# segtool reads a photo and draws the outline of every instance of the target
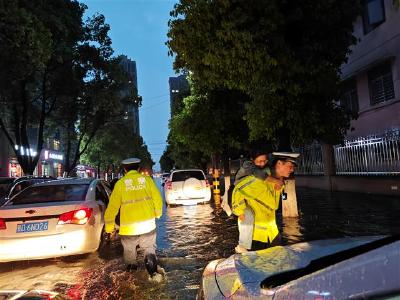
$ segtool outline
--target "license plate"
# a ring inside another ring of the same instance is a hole
[[[43,231],[48,230],[48,221],[44,221],[46,222],[37,222],[27,223],[17,224],[17,233],[30,232]]]

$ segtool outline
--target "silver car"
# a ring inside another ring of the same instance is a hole
[[[279,246],[259,251],[232,255],[231,257],[210,262],[204,270],[201,287],[197,299],[326,299],[393,299],[400,296],[400,243],[399,236],[389,237],[374,237],[345,238],[305,242],[283,247]]]
[[[48,258],[94,252],[99,248],[103,236],[104,214],[110,192],[100,179],[88,179],[71,179],[55,180],[30,186],[6,202],[0,209],[0,262]]]

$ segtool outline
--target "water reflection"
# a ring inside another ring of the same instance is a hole
[[[284,217],[286,218],[282,218],[281,230],[282,234],[282,238],[287,242],[285,243],[290,243],[290,244],[302,241],[302,235],[301,231],[302,231],[300,224],[300,221],[298,217]]]

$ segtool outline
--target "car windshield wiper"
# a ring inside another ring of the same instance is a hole
[[[393,235],[358,246],[329,255],[313,260],[305,267],[280,273],[268,277],[261,282],[261,288],[269,289],[274,288],[292,281],[330,266],[343,261],[365,253],[370,251],[392,243],[396,241],[400,240],[400,235]]]

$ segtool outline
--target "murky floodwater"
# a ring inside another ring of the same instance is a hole
[[[198,289],[202,270],[209,260],[231,255],[236,244],[238,235],[236,221],[233,217],[216,217],[208,204],[184,207],[165,207],[163,216],[158,222],[158,232],[157,241],[159,258],[166,271],[166,280],[158,285],[148,281],[143,265],[140,270],[133,273],[125,272],[121,257],[123,249],[118,241],[101,251],[88,255],[68,258],[0,264],[0,289],[41,289],[57,291],[74,299],[194,299]],[[347,236],[386,234],[400,233],[400,199],[349,193],[331,193],[315,190],[298,189],[298,202],[300,217],[281,220],[279,212],[278,219],[282,232],[284,244],[324,238],[333,238]]]

